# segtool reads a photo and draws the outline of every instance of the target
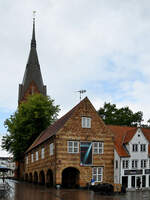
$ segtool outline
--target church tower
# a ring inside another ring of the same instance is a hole
[[[35,18],[33,18],[33,29],[31,42],[31,46],[28,60],[27,62],[25,71],[23,79],[22,84],[19,84],[19,88],[18,103],[19,104],[23,101],[25,101],[29,95],[31,95],[35,93],[40,93],[46,96],[47,94],[46,90],[46,86],[43,83],[42,75],[41,73],[40,66],[37,53],[36,47],[35,30]]]

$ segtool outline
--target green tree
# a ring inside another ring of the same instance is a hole
[[[16,112],[7,119],[6,119],[4,123],[8,133],[4,137],[3,135],[2,144],[2,148],[8,151],[14,155],[14,159],[17,160],[21,160],[24,154],[24,153],[27,149],[33,142],[38,135],[51,124],[55,121],[58,115],[59,110],[60,110],[58,105],[54,106],[54,100],[49,97],[46,97],[41,94],[35,94],[33,95],[28,97],[27,101],[21,103],[18,108]]]
[[[106,124],[115,125],[120,125],[133,126],[137,126],[139,123],[140,125],[143,120],[143,113],[140,111],[133,113],[133,111],[128,108],[130,107],[123,107],[119,109],[117,108],[115,104],[106,103],[105,101],[103,108],[102,106],[98,111],[98,113],[103,120]]]

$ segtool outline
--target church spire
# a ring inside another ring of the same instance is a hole
[[[46,87],[43,83],[42,74],[41,75],[40,65],[38,59],[38,57],[36,49],[35,31],[35,15],[33,18],[33,29],[32,33],[31,46],[29,56],[26,67],[23,79],[22,84],[19,84],[19,91],[18,102],[24,101],[28,95],[35,93],[40,93],[46,96]]]
[[[35,35],[35,15],[33,17],[33,28],[32,37],[31,44],[31,48],[34,47],[32,48],[36,48],[36,44]],[[34,10],[33,14],[35,14],[35,12]]]

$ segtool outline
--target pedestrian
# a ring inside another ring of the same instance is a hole
[[[141,185],[141,181],[139,176],[137,179],[137,189],[139,190]]]

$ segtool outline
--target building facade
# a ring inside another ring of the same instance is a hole
[[[15,162],[14,162],[12,157],[0,157],[0,165],[1,167],[5,167],[11,169],[9,171],[5,173],[5,176],[9,178],[13,178],[14,176],[15,166]],[[3,177],[3,173],[0,173],[0,177]]]
[[[122,185],[129,189],[146,188],[150,188],[150,134],[150,129],[138,128],[129,127],[113,126],[109,126],[109,127],[114,133],[115,142],[114,161],[114,183]]]
[[[87,97],[77,105],[70,111],[52,125],[42,132],[39,136],[29,148],[26,152],[25,159],[25,169],[24,176],[25,180],[32,182],[50,185],[61,185],[65,187],[83,187],[90,183],[92,178],[97,183],[109,183],[113,184],[114,180],[113,164],[114,156],[114,148],[113,135],[111,131],[103,122],[90,102]]]

